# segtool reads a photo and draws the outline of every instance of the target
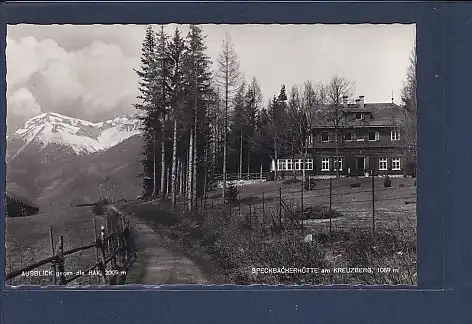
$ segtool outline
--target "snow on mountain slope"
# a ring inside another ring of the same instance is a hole
[[[54,113],[43,113],[29,120],[19,129],[14,133],[7,137],[8,144],[12,150],[8,150],[9,161],[16,156],[27,146],[31,143],[39,144],[42,150],[50,144],[53,144],[70,147],[77,155],[88,154],[104,150],[114,146],[126,139],[141,133],[141,122],[137,114],[124,116],[102,122],[95,123]]]

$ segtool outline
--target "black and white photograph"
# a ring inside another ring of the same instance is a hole
[[[5,249],[6,253],[6,286],[34,285],[39,286],[158,285],[417,285],[417,170],[416,29],[414,24],[280,24],[50,25],[17,24],[7,26],[6,66],[7,100]]]

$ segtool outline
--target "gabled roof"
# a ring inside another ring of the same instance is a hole
[[[341,127],[370,127],[393,126],[399,125],[405,117],[405,112],[404,108],[394,103],[365,103],[363,108],[356,104],[349,104],[348,107],[342,107],[340,110],[347,114],[362,112],[365,113],[370,113],[372,117],[371,119],[355,120],[350,120],[345,122],[341,122]],[[326,116],[323,118],[319,118],[315,123],[314,128],[333,128],[333,122]]]

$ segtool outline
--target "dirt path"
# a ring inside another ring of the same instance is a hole
[[[165,284],[205,284],[207,281],[202,272],[191,260],[166,248],[162,237],[147,225],[139,222],[135,219],[131,218],[131,223],[136,235],[137,260],[128,271],[127,278],[127,283],[132,284],[154,285]]]

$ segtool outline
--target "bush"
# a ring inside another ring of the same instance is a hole
[[[384,180],[384,187],[391,187],[391,180],[387,175]]]
[[[238,200],[238,196],[239,192],[235,184],[233,183],[229,183],[227,188],[226,191],[226,198],[228,202],[235,202]]]
[[[92,209],[92,212],[97,215],[103,215],[105,211],[105,208],[109,203],[108,199],[104,198],[105,199],[100,199],[99,201],[95,203]]]
[[[299,180],[295,177],[292,177],[288,179],[283,181],[283,184],[287,185],[299,183],[301,181]]]
[[[316,205],[312,206],[311,206],[304,208],[303,213],[299,210],[295,212],[299,215],[300,219],[305,219],[303,220],[312,219],[325,219],[341,217],[342,215],[341,213],[335,210],[330,211],[328,207],[327,207]]]
[[[274,181],[275,179],[275,174],[274,172],[270,172],[266,174],[266,181]]]

